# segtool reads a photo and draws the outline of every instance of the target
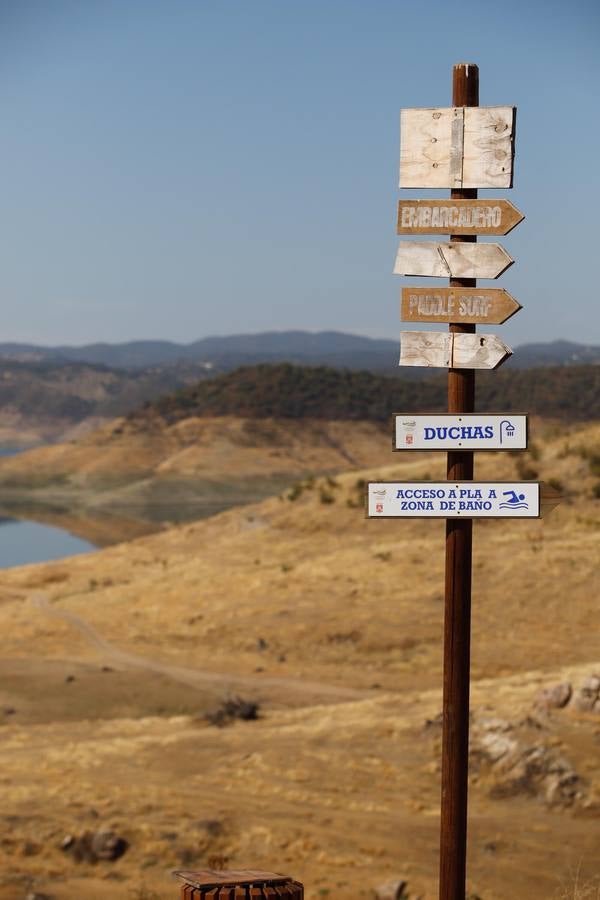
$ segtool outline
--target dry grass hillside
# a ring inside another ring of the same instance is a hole
[[[0,581],[0,627],[4,637],[0,679],[2,818],[5,828],[0,844],[0,899],[23,898],[31,888],[61,900],[177,896],[169,871],[203,866],[211,858],[288,873],[306,882],[307,898],[373,898],[373,887],[392,878],[406,878],[410,898],[436,898],[443,598],[443,521],[365,520],[363,498],[365,480],[444,477],[443,456],[389,453],[388,437],[363,431],[364,446],[379,441],[382,461],[375,467],[302,480],[267,500],[71,560],[4,571]],[[576,881],[593,898],[600,872],[600,681],[598,614],[600,545],[599,426],[534,424],[532,449],[525,454],[478,454],[477,478],[545,478],[564,491],[563,503],[542,521],[480,521],[475,524],[469,891],[483,900],[574,897]],[[83,833],[109,828],[129,843],[127,852],[117,861],[76,859]],[[205,718],[235,696],[259,705],[258,719],[222,721]],[[202,447],[182,452],[177,466],[202,467]],[[148,453],[148,467],[176,462],[178,453]],[[247,459],[250,471],[260,471],[260,451],[250,442]],[[314,459],[333,461],[335,448],[316,448]],[[193,425],[200,445],[213,422]],[[211,456],[226,469],[229,444]],[[59,847],[67,834],[77,839],[65,851]],[[230,423],[239,440],[246,423]],[[563,688],[539,697],[540,691],[558,684]],[[85,441],[71,452],[84,454]]]
[[[334,472],[344,468],[362,466],[388,458],[390,446],[389,428],[373,422],[300,419],[245,418],[228,417],[186,418],[171,425],[162,420],[117,419],[68,443],[46,446],[0,460],[0,484],[5,502],[67,503],[73,508],[145,509],[164,506],[164,518],[170,519],[175,505],[178,518],[193,518],[272,495],[295,480],[313,472]]]
[[[101,512],[123,522],[114,530],[113,541],[162,527],[165,523],[189,521],[271,496],[301,477],[386,463],[389,452],[388,424],[394,410],[439,410],[445,407],[446,383],[441,375],[419,380],[377,375],[371,372],[282,364],[249,366],[211,378],[203,379],[149,401],[125,417],[92,426],[92,408],[61,443],[0,460],[0,515],[45,519],[54,514],[57,525],[66,518],[82,524],[79,533],[88,537],[90,516]],[[490,379],[481,374],[478,387],[478,409],[523,409],[563,420],[585,420],[597,415],[600,368],[589,365],[512,371]],[[22,398],[30,416],[57,416],[57,410],[50,398],[29,387]],[[81,388],[90,402],[98,391],[117,396],[118,390],[108,370],[100,374],[108,381],[101,388],[81,374]],[[62,393],[78,385],[78,368],[66,367],[59,394],[70,408]],[[59,378],[61,367],[48,370]]]

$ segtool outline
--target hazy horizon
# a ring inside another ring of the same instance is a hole
[[[52,349],[60,346],[75,348],[105,344],[109,346],[137,343],[167,342],[183,346],[188,346],[204,340],[236,338],[293,333],[304,333],[312,335],[335,334],[371,340],[385,340],[395,342],[396,338],[384,335],[372,335],[351,331],[341,331],[337,329],[322,329],[298,328],[290,327],[286,328],[247,332],[213,333],[181,340],[164,337],[147,337],[117,338],[113,340],[97,340],[73,341],[60,340],[45,343],[37,341],[0,340],[0,346],[9,344],[26,345]],[[536,340],[522,340],[519,344],[542,343],[555,343],[566,342],[588,347],[600,345],[600,341],[587,341],[581,338],[567,338],[563,336]],[[398,330],[398,342],[403,329],[401,325]],[[498,331],[500,326],[496,326],[494,331]],[[438,330],[445,327],[441,325]]]
[[[353,332],[330,329],[315,330],[299,328],[285,328],[287,329],[268,330],[257,332],[244,332],[211,334],[184,340],[151,337],[147,338],[119,339],[112,341],[98,341],[72,342],[60,341],[45,344],[31,341],[0,341],[0,347],[4,345],[30,346],[42,349],[55,349],[59,348],[78,349],[95,346],[108,346],[112,347],[133,344],[159,343],[164,342],[183,347],[188,347],[205,340],[225,340],[229,339],[261,337],[266,335],[303,334],[314,336],[329,334],[353,338],[363,338],[367,340],[397,342],[393,337],[361,334]],[[552,339],[533,341],[522,341],[513,344],[513,350],[522,345],[567,343],[589,348],[599,346],[594,342],[579,340],[575,340],[563,337],[557,337]],[[401,333],[399,328],[397,340],[399,346]]]

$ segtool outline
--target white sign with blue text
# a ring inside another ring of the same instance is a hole
[[[527,448],[527,416],[520,414],[510,414],[490,415],[461,413],[430,415],[395,414],[395,439],[394,450],[523,450]]]
[[[540,482],[435,482],[423,481],[419,482],[377,482],[368,484],[367,515],[373,518],[400,517],[467,518],[481,517],[496,518],[511,517],[538,518],[540,514]]]

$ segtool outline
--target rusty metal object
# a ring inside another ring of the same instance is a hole
[[[304,895],[303,886],[289,877],[274,873],[251,870],[221,870],[208,869],[197,872],[185,871],[175,871],[173,874],[184,882],[181,888],[181,900],[276,900],[276,898],[288,898],[288,900],[303,900]]]

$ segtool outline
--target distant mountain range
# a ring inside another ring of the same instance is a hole
[[[314,333],[303,331],[283,331],[220,337],[208,337],[186,344],[164,341],[135,341],[119,344],[97,343],[77,347],[65,345],[53,347],[16,343],[0,343],[0,358],[21,362],[83,363],[121,369],[144,369],[157,366],[163,368],[190,364],[209,373],[227,371],[239,366],[283,361],[303,365],[327,365],[331,367],[393,372],[398,370],[399,342],[395,340],[375,339],[332,331]],[[517,348],[508,365],[521,368],[550,365],[600,364],[600,347],[560,340],[546,343],[524,344]]]

